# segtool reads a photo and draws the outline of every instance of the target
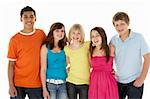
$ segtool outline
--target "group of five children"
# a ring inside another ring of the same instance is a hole
[[[119,35],[115,35],[111,40],[109,45],[107,41],[107,36],[104,29],[101,27],[94,27],[90,32],[90,41],[85,43],[84,39],[85,35],[83,27],[79,24],[74,24],[70,29],[69,34],[67,39],[66,34],[65,27],[62,23],[58,22],[51,25],[48,35],[46,36],[42,30],[34,28],[34,24],[36,20],[36,14],[35,10],[28,6],[27,6],[22,9],[20,14],[21,18],[20,19],[24,26],[24,28],[12,37],[10,40],[8,51],[8,58],[9,60],[8,67],[9,89],[10,99],[24,99],[28,95],[29,99],[77,99],[79,94],[79,99],[125,99],[126,95],[130,99],[141,99],[143,93],[144,81],[148,72],[149,67],[150,63],[150,50],[144,39],[141,34],[133,32],[129,27],[129,19],[128,15],[124,12],[118,12],[114,15],[113,20],[113,24],[115,28]],[[113,68],[113,59],[115,59],[116,67],[116,71],[114,76]],[[142,65],[142,55],[144,57],[144,61]]]

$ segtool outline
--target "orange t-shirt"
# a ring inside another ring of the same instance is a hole
[[[8,56],[7,56],[10,60],[11,61],[15,61],[14,72],[14,82],[15,86],[18,86],[30,88],[36,88],[41,87],[40,72],[40,49],[42,44],[46,37],[45,33],[41,30],[40,29],[36,29],[31,35],[25,35],[20,32],[13,36],[10,41],[9,46],[8,52]]]

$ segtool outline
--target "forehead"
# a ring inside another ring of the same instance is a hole
[[[123,20],[118,20],[113,22],[115,23],[113,24],[116,24],[127,23]]]
[[[32,15],[34,16],[34,12],[32,11],[25,11],[23,14],[23,16]]]
[[[72,33],[80,33],[82,32],[78,29],[72,29]]]
[[[62,26],[61,28],[57,28],[54,30],[62,30],[66,29]]]
[[[91,32],[92,35],[101,35],[97,32],[99,31],[93,30]]]

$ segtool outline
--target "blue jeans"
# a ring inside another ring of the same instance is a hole
[[[42,92],[42,88],[30,88],[20,87],[16,86],[17,94],[18,95],[14,97],[10,97],[10,99],[25,99],[26,95],[28,95],[29,99],[43,99]]]
[[[50,99],[68,99],[66,88],[66,83],[61,84],[57,84],[47,83],[47,87],[50,94]]]

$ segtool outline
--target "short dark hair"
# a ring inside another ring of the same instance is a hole
[[[128,14],[124,12],[117,12],[113,17],[113,21],[112,19],[114,25],[115,20],[116,21],[121,20],[125,21],[129,26],[130,20]]]
[[[22,18],[23,13],[27,11],[32,11],[36,17],[36,12],[35,11],[32,7],[28,6],[25,7],[21,10],[20,15]]]

